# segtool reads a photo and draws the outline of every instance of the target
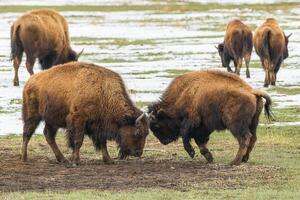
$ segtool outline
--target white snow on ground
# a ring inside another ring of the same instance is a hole
[[[270,13],[262,11],[256,12],[245,9],[226,10],[221,8],[204,12],[198,12],[163,14],[152,11],[106,12],[62,12],[70,24],[70,34],[73,38],[72,46],[77,51],[86,48],[80,61],[92,62],[109,68],[121,74],[125,81],[127,88],[131,90],[141,91],[131,95],[134,101],[152,102],[158,99],[161,94],[156,91],[163,91],[172,79],[168,77],[169,73],[165,71],[170,69],[191,70],[221,68],[220,59],[214,46],[223,40],[224,29],[219,27],[225,27],[228,20],[235,18],[243,18],[247,24],[254,26],[262,23],[267,16],[276,16],[281,25],[290,28],[285,28],[286,33],[294,33],[289,44],[290,57],[286,60],[278,74],[278,86],[300,86],[300,63],[299,59],[300,25],[299,14],[300,8],[295,7],[292,11],[286,13],[276,12]],[[0,118],[0,135],[11,134],[21,134],[22,128],[20,99],[22,98],[22,89],[29,76],[24,66],[24,59],[20,68],[19,75],[21,87],[12,87],[13,71],[12,64],[9,59],[10,49],[9,31],[10,25],[21,13],[0,13]],[[300,94],[292,95],[279,95],[275,93],[270,94],[278,107],[300,106]],[[254,87],[263,89],[264,71],[260,68],[250,68],[251,79],[245,79],[245,68],[242,68],[241,77]],[[132,42],[139,40],[145,41],[144,45],[135,44],[124,46],[112,43],[117,39]],[[85,3],[88,4],[117,5],[124,3],[124,1],[91,1]],[[44,5],[45,1],[13,1],[16,3],[30,5]],[[76,1],[52,1],[51,5],[71,4]],[[125,0],[130,4],[150,4],[152,1],[133,1]],[[276,122],[276,125],[299,125],[299,123],[284,123]],[[252,62],[258,62],[258,56],[253,51]],[[11,1],[0,1],[0,4],[11,4]],[[104,62],[105,59],[115,59],[115,62]],[[39,65],[35,64],[35,72],[39,72]],[[259,1],[259,3],[279,2],[275,1]],[[143,72],[156,70],[156,72],[143,74]],[[98,39],[88,40],[89,36]],[[37,132],[42,132],[42,125]],[[80,41],[80,37],[88,38]],[[226,3],[235,1],[221,1]]]

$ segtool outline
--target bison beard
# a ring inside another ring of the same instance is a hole
[[[199,71],[185,74],[174,79],[162,96],[160,101],[153,104],[148,107],[149,112],[150,128],[154,134],[162,144],[167,144],[182,137],[184,148],[192,159],[195,155],[195,151],[190,143],[190,139],[194,139],[202,154],[208,162],[212,162],[213,158],[211,153],[206,147],[210,135],[213,131],[230,130],[233,135],[239,142],[239,149],[235,158],[230,164],[238,165],[242,162],[247,162],[256,141],[256,131],[258,124],[259,116],[263,107],[262,97],[266,100],[265,109],[267,117],[271,119],[272,117],[270,109],[271,101],[270,97],[264,92],[253,89],[246,83],[237,76],[226,72],[212,71]]]

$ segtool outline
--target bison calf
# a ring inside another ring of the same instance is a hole
[[[120,158],[124,158],[130,155],[138,157],[142,155],[145,139],[148,133],[148,120],[144,113],[136,107],[130,99],[120,76],[116,73],[110,70],[95,65],[75,62],[71,62],[39,73],[32,76],[25,85],[23,93],[23,120],[24,124],[23,133],[22,160],[27,161],[27,146],[31,137],[41,120],[45,121],[44,135],[59,162],[67,162],[56,144],[55,138],[58,128],[66,128],[67,138],[70,146],[73,150],[72,159],[75,164],[79,163],[79,151],[83,142],[84,134],[87,134],[92,140],[96,149],[101,149],[104,162],[112,162],[107,150],[107,140],[116,140],[120,149]]]
[[[190,143],[192,137],[200,149],[200,153],[210,162],[214,161],[212,155],[206,146],[210,135],[213,131],[230,130],[233,135],[239,142],[239,149],[235,158],[230,164],[239,165],[242,161],[247,162],[251,151],[256,141],[256,131],[260,115],[263,105],[262,97],[266,100],[265,106],[266,116],[271,117],[270,111],[271,99],[265,92],[254,89],[236,75],[227,72],[213,71],[196,71],[179,76],[173,80],[164,93],[159,101],[149,106],[150,129],[162,144],[167,144],[178,139],[180,135],[183,140],[184,148],[193,159],[195,154],[194,150]]]
[[[252,34],[251,30],[243,23],[239,20],[234,20],[229,22],[227,26],[224,38],[224,42],[218,45],[217,49],[221,58],[222,63],[223,67],[226,67],[228,72],[232,72],[230,65],[230,61],[233,60],[235,68],[235,73],[239,75],[240,73],[240,69],[242,65],[243,57],[246,65],[246,74],[247,78],[250,78],[249,64],[253,47],[253,43]]]
[[[23,15],[16,20],[11,27],[11,58],[13,62],[15,73],[13,82],[15,86],[19,86],[18,70],[21,63],[23,52],[26,54],[26,67],[31,76],[33,73],[33,67],[37,57],[41,65],[42,69],[47,69],[54,65],[61,64],[71,61],[76,61],[81,53],[77,54],[70,46],[68,25],[64,17],[52,9],[37,9]]]
[[[277,74],[279,70],[280,66],[284,59],[288,58],[288,40],[291,35],[286,36],[279,26],[276,20],[272,18],[268,18],[261,26],[256,29],[254,36],[254,44],[256,52],[260,58],[263,67],[265,71],[265,77],[264,86],[267,87],[271,84],[271,85],[275,85],[277,77]]]

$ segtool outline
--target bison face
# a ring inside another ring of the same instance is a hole
[[[222,44],[219,44],[217,48],[219,55],[221,58],[222,66],[225,67],[227,66],[225,66],[224,51],[224,43],[220,43]]]
[[[130,123],[121,127],[120,127],[119,131],[120,133],[120,137],[118,142],[120,147],[119,155],[121,159],[123,159],[129,156],[132,156],[139,157],[142,155],[145,142],[147,136],[149,132],[149,128],[147,116],[143,113],[143,114],[134,120],[133,123]]]
[[[283,54],[283,59],[285,59],[289,56],[288,49],[289,38],[292,34],[292,33],[287,36],[284,34],[285,40],[285,48]]]
[[[155,110],[154,107],[150,106],[149,109],[150,117],[149,115],[150,125],[150,130],[153,132],[154,136],[158,138],[161,143],[165,145],[170,143],[178,139],[179,135],[179,125],[178,127],[179,122],[175,119],[173,119],[167,115],[167,113],[162,109]]]

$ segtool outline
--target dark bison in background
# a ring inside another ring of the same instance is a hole
[[[26,55],[26,67],[31,76],[33,73],[33,67],[37,57],[41,65],[42,69],[48,69],[54,65],[61,64],[71,61],[76,61],[81,53],[77,54],[70,46],[68,25],[64,17],[52,9],[37,9],[23,15],[16,20],[11,27],[11,58],[13,61],[15,72],[14,80],[13,81],[15,86],[19,86],[18,70],[22,60],[23,51]]]
[[[94,65],[75,62],[71,62],[66,64],[58,66],[31,76],[24,88],[23,95],[23,120],[24,124],[23,133],[22,160],[27,161],[27,146],[31,137],[41,120],[45,121],[44,134],[47,141],[59,162],[67,162],[66,158],[63,156],[56,143],[55,138],[58,128],[66,128],[67,137],[69,145],[73,150],[72,159],[74,164],[79,164],[79,151],[83,142],[84,134],[87,134],[92,140],[96,149],[102,149],[103,161],[107,163],[112,161],[107,150],[107,140],[115,140],[119,145],[121,159],[125,158],[130,155],[140,157],[142,154],[146,137],[148,133],[148,120],[145,114],[134,105],[127,93],[122,79],[118,74],[110,70]]]
[[[276,20],[272,18],[268,18],[261,26],[257,28],[254,34],[254,44],[256,52],[260,58],[263,67],[265,71],[265,79],[264,86],[267,87],[271,84],[271,85],[275,85],[277,74],[280,68],[281,63],[289,56],[288,51],[288,40],[291,35],[286,36],[278,24]]]
[[[173,80],[164,93],[159,101],[148,107],[149,111],[150,128],[154,134],[163,144],[167,144],[178,139],[180,135],[183,140],[184,148],[193,159],[195,152],[189,141],[193,138],[200,149],[201,154],[206,158],[208,162],[212,162],[213,158],[206,146],[211,133],[216,130],[218,131],[228,129],[239,142],[239,149],[235,158],[230,164],[238,165],[242,162],[247,162],[256,141],[256,131],[263,106],[263,102],[262,98],[266,99],[265,108],[267,117],[272,117],[270,111],[271,99],[265,92],[254,89],[236,75],[227,72],[213,71],[196,71],[179,76]]]
[[[249,64],[253,47],[253,42],[252,33],[250,29],[243,23],[239,20],[233,20],[228,23],[225,34],[223,43],[219,44],[217,48],[222,62],[223,67],[226,67],[228,72],[232,72],[232,69],[230,67],[230,61],[232,60],[234,61],[235,71],[233,71],[240,76],[240,69],[242,65],[243,57],[246,65],[246,74],[247,78],[250,78]]]

